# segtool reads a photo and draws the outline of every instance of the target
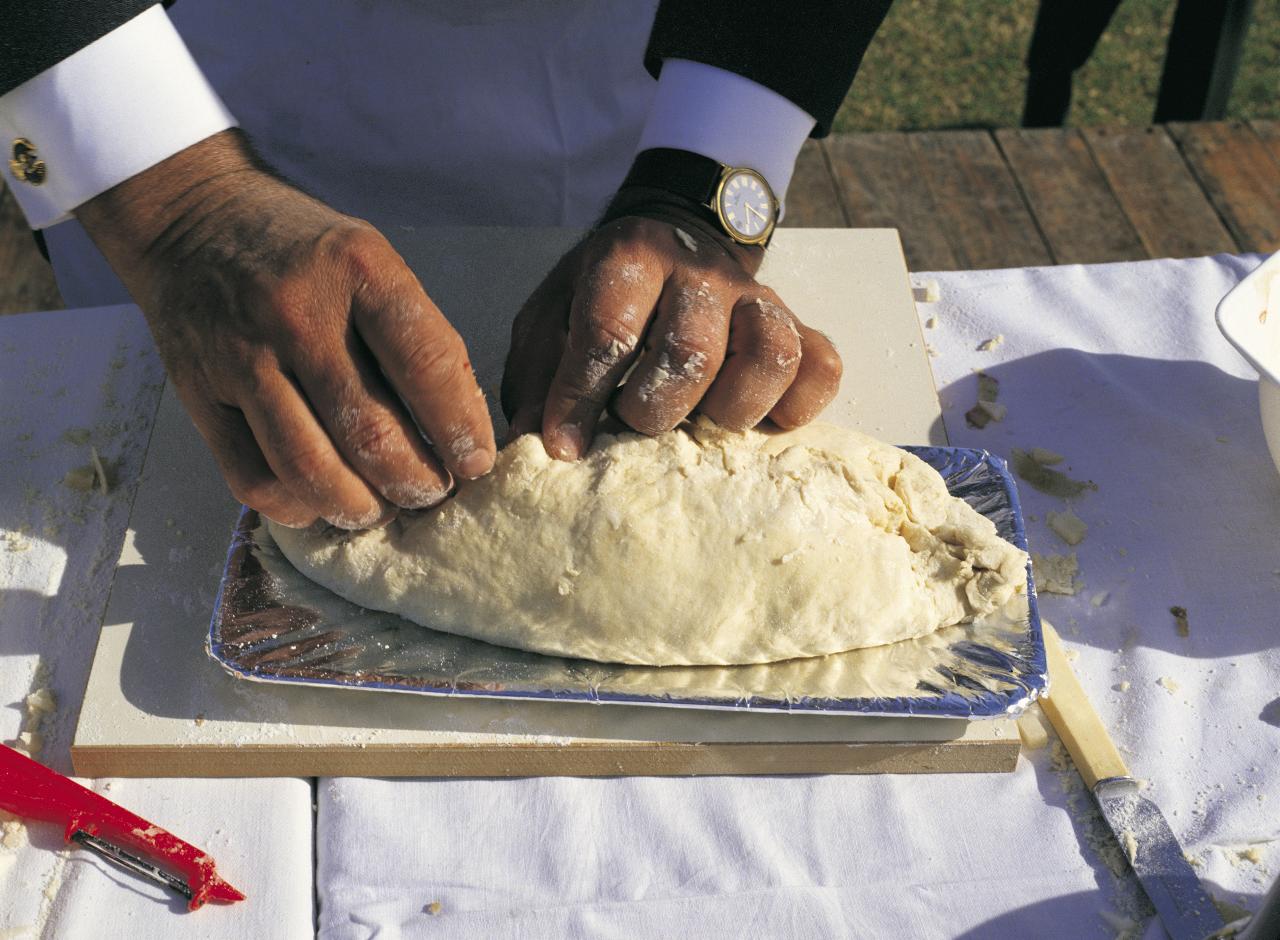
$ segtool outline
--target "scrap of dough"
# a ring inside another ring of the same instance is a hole
[[[0,809],[0,847],[8,849],[17,849],[26,844],[26,831],[24,823],[18,818]]]
[[[1087,524],[1071,511],[1056,512],[1051,510],[1046,514],[1046,521],[1049,528],[1065,542],[1072,546],[1080,544],[1087,535],[1088,528]]]
[[[1030,459],[1043,466],[1054,466],[1061,463],[1065,460],[1064,456],[1053,451],[1039,447],[1033,447],[1029,452]]]
[[[500,452],[494,470],[433,510],[403,515],[386,528],[352,534],[321,525],[299,530],[268,524],[285,556],[304,574],[355,603],[391,612],[439,630],[540,653],[648,665],[747,664],[823,655],[916,637],[992,612],[1025,588],[1026,554],[998,536],[993,523],[948,493],[938,472],[907,452],[851,431],[821,425],[783,434],[731,433],[705,421],[651,438],[631,433],[598,436],[586,458],[575,463],[552,460],[536,435],[524,435]]]
[[[1037,750],[1046,747],[1049,741],[1048,729],[1045,724],[1044,717],[1037,705],[1033,705],[1021,715],[1017,717],[1016,721],[1022,745],[1029,750]]]
[[[1007,414],[1007,407],[1000,403],[989,401],[979,401],[976,407],[985,412],[990,419],[998,422],[1003,421]]]
[[[1138,846],[1137,839],[1130,830],[1126,829],[1121,832],[1121,840],[1126,856],[1131,864],[1135,864],[1138,856]]]
[[[1039,592],[1067,595],[1075,595],[1081,586],[1076,577],[1078,573],[1078,559],[1075,552],[1064,555],[1042,555],[1038,553],[1032,553],[1033,568],[1036,586]]]

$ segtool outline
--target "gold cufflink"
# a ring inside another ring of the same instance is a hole
[[[30,140],[21,137],[13,139],[12,148],[12,157],[8,164],[12,174],[17,180],[34,185],[40,185],[46,180],[47,168],[45,162],[39,158],[34,145]]]

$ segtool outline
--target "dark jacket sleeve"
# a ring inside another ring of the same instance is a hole
[[[0,24],[0,94],[4,94],[68,57],[156,4],[159,0],[14,0],[4,4],[3,20]]]
[[[870,42],[893,0],[802,0],[787,2],[756,0],[661,0],[645,54],[645,66],[656,78],[665,59],[680,58],[705,63],[743,76],[788,98],[816,119],[815,137],[826,136]]]

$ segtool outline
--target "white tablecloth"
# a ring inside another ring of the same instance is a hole
[[[919,310],[939,323],[926,333],[953,443],[1007,454],[1011,447],[1045,447],[1067,455],[1066,473],[1098,484],[1071,506],[1090,528],[1078,551],[1084,589],[1074,597],[1043,596],[1042,610],[1078,654],[1076,668],[1136,774],[1144,779],[1215,895],[1249,908],[1280,869],[1280,627],[1271,611],[1280,597],[1280,483],[1260,435],[1253,375],[1212,326],[1213,304],[1257,259],[1223,258],[937,275],[943,299]],[[317,793],[314,882],[321,935],[327,938],[447,936],[596,937],[644,935],[1110,937],[1119,916],[1142,920],[1148,909],[1070,769],[1044,749],[1007,775],[583,780],[320,780]],[[157,369],[136,317],[86,322],[82,313],[0,318],[0,529],[28,529],[0,555],[0,741],[16,736],[38,656],[48,665],[64,708],[52,726],[45,754],[60,770],[107,589],[106,575],[127,516],[127,482],[145,441]],[[252,902],[188,915],[80,853],[59,861],[49,832],[33,830],[33,845],[0,856],[0,935],[295,936],[311,935],[311,793],[306,781],[128,781],[117,781],[109,794],[214,852],[227,876],[253,892]],[[124,460],[118,496],[68,494],[56,481],[86,456],[63,432],[89,426],[104,457]],[[982,430],[967,428],[962,416],[976,398],[975,367],[998,377],[1008,417]],[[1068,551],[1043,522],[1063,502],[1021,487],[1035,551]],[[1171,605],[1188,608],[1190,636],[1178,636]],[[1005,341],[987,353],[976,347],[999,334]]]

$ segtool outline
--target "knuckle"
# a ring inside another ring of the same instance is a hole
[[[677,312],[682,315],[708,316],[714,311],[722,316],[726,313],[730,304],[726,303],[723,285],[715,284],[704,278],[695,282],[690,280],[680,285],[675,294],[675,304]]]
[[[244,351],[243,364],[239,381],[245,385],[245,398],[251,400],[264,400],[268,395],[269,391],[275,388],[281,380],[281,371],[279,363],[275,356],[260,349]]]
[[[326,463],[320,446],[309,442],[293,442],[278,451],[281,472],[281,476],[309,492],[316,492]]]
[[[690,378],[701,378],[709,363],[716,359],[718,351],[711,337],[699,332],[689,330],[669,331],[663,338],[662,350],[672,371]]]
[[[608,365],[618,363],[636,349],[639,339],[627,318],[610,316],[588,317],[577,337],[577,350],[588,359]]]
[[[802,344],[793,322],[788,318],[784,320],[767,316],[759,321],[754,341],[746,353],[756,371],[775,376],[790,376],[797,371],[802,355]]]
[[[635,290],[652,278],[651,267],[645,263],[646,255],[637,238],[632,234],[620,236],[623,240],[608,246],[601,246],[588,256],[588,269],[593,280],[592,285],[597,291],[610,290]]]
[[[306,332],[306,327],[314,312],[311,300],[312,288],[306,278],[287,276],[261,288],[259,302],[273,323],[289,336],[297,336]]]
[[[234,499],[241,503],[261,512],[265,512],[270,516],[272,508],[281,508],[284,502],[280,497],[275,484],[271,481],[259,480],[251,480],[233,474],[228,476],[228,485]]]
[[[403,362],[409,374],[430,387],[446,386],[469,371],[470,365],[461,341],[451,337],[436,337],[430,340],[423,339],[411,342],[403,349]]]
[[[843,362],[835,348],[828,342],[819,342],[811,344],[803,353],[803,360],[806,371],[811,373],[816,381],[831,387],[838,386],[843,374]]]
[[[794,327],[793,316],[773,291],[757,286],[754,296],[747,302],[756,308],[757,314],[757,319],[764,323],[786,323]]]
[[[369,409],[347,407],[340,410],[336,421],[343,438],[343,442],[356,459],[364,463],[375,462],[397,455],[403,448],[403,441],[398,426],[385,415],[369,414]]]
[[[390,246],[386,239],[371,225],[358,219],[351,219],[326,234],[325,247],[332,258],[345,266],[352,274],[373,276],[381,265],[385,264]]]
[[[308,526],[317,517],[292,498],[278,481],[272,479],[250,478],[231,473],[227,480],[229,488],[234,499],[276,522],[293,527]]]

